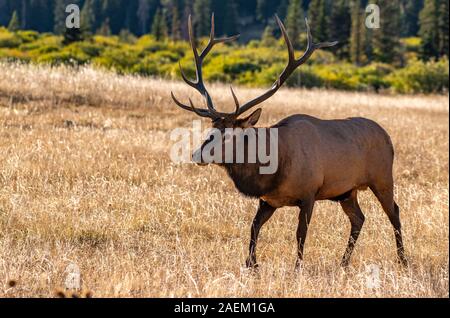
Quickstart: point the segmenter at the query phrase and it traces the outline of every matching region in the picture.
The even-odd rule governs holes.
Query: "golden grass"
[[[258,275],[252,275],[243,269],[249,237],[249,228],[258,202],[238,195],[224,172],[217,168],[174,164],[169,160],[170,132],[175,127],[190,127],[193,116],[176,108],[170,100],[169,92],[172,88],[180,97],[197,96],[181,83],[114,75],[85,68],[77,70],[0,64],[0,279],[0,297],[52,297],[64,284],[67,266],[74,262],[81,270],[83,290],[91,290],[95,296],[158,297],[186,296],[263,297],[448,297],[449,221],[448,147],[449,143],[449,96],[381,96],[372,94],[326,91],[282,90],[264,106],[262,124],[272,124],[290,114],[305,113],[325,118],[363,116],[376,120],[391,133],[397,152],[395,167],[396,195],[401,211],[406,249],[411,265],[403,270],[396,261],[393,231],[386,216],[371,193],[362,193],[360,202],[367,219],[349,269],[345,272],[338,266],[348,238],[349,222],[337,203],[320,202],[316,206],[306,245],[304,270],[300,273],[294,273],[296,248],[295,233],[298,211],[292,208],[280,209],[262,230],[258,251],[260,270]],[[219,108],[232,108],[232,100],[227,87],[212,84],[211,90]],[[380,266],[380,287],[370,289],[366,283],[366,271],[369,264]],[[257,95],[259,90],[238,89],[241,101]]]

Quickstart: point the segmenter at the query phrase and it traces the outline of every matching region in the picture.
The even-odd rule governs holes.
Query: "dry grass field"
[[[67,266],[74,263],[80,268],[83,289],[91,291],[95,297],[449,297],[449,107],[448,96],[386,96],[364,93],[297,90],[283,90],[265,104],[261,124],[273,124],[289,114],[304,113],[324,118],[367,117],[378,121],[392,135],[397,155],[395,164],[396,198],[401,208],[405,245],[410,264],[408,270],[397,265],[392,227],[373,195],[367,192],[361,194],[361,205],[367,219],[349,267],[345,272],[338,266],[347,242],[350,226],[349,221],[337,203],[319,202],[316,206],[306,245],[304,269],[295,273],[297,210],[292,208],[280,209],[262,230],[258,248],[260,269],[257,275],[247,272],[243,267],[247,253],[250,226],[258,202],[239,195],[221,168],[173,164],[169,157],[171,130],[177,127],[191,127],[194,116],[173,106],[169,93],[172,88],[183,101],[188,96],[200,100],[185,84],[117,75],[84,68],[77,70],[0,64],[0,297],[53,297],[57,288],[64,288]],[[233,102],[227,86],[211,85],[211,91],[219,108],[230,109]],[[372,264],[380,267],[379,285],[372,288],[367,283],[367,270]],[[241,101],[257,95],[259,90],[236,89]],[[8,286],[11,279],[17,282],[15,287]]]

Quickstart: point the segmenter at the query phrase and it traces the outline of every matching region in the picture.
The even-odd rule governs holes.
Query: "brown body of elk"
[[[266,129],[278,129],[278,170],[273,174],[259,174],[260,163],[221,163],[239,191],[245,195],[259,199],[259,207],[251,228],[249,255],[246,263],[248,267],[256,267],[256,245],[260,229],[270,218],[277,209],[286,206],[296,206],[300,207],[299,222],[297,231],[298,253],[297,267],[301,264],[305,241],[315,202],[322,200],[339,201],[351,224],[350,238],[342,260],[342,265],[347,266],[364,222],[364,216],[358,203],[357,194],[359,190],[371,189],[379,201],[393,226],[396,240],[398,256],[402,264],[407,265],[403,247],[399,209],[394,200],[394,187],[393,174],[394,150],[390,137],[383,128],[371,120],[362,118],[352,118],[340,120],[323,120],[305,115],[293,115]],[[204,96],[208,109],[197,109],[190,100],[190,106],[181,103],[171,94],[176,104],[182,108],[193,112],[202,117],[211,118],[213,127],[223,132],[228,128],[238,128],[251,129],[258,123],[262,109],[258,109],[246,118],[238,119],[240,115],[274,95],[296,68],[305,63],[316,49],[333,46],[336,42],[313,44],[307,21],[308,48],[300,59],[295,59],[293,48],[283,24],[277,17],[277,21],[287,44],[290,62],[270,90],[241,107],[233,90],[231,90],[236,106],[236,112],[231,114],[217,112],[203,83],[202,74],[202,62],[215,44],[233,40],[237,37],[218,39],[214,38],[214,16],[213,16],[210,42],[200,55],[198,53],[193,38],[191,22],[189,18],[189,31],[196,64],[197,82],[189,81],[182,70],[183,79]],[[201,153],[203,148],[212,140],[206,140],[194,155]],[[264,138],[269,138],[270,134],[266,133]],[[258,138],[258,130],[254,129]]]

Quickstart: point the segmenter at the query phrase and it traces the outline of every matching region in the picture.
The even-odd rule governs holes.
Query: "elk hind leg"
[[[296,264],[296,270],[300,269],[303,259],[303,253],[309,224],[311,220],[315,202],[314,198],[302,201],[299,205],[300,210],[299,217],[299,222],[296,235],[298,247],[298,254]]]
[[[398,257],[400,262],[403,266],[407,266],[408,264],[405,254],[402,236],[401,227],[399,208],[397,204],[394,200],[393,185],[385,187],[375,185],[370,188],[381,204],[384,211],[387,215],[391,223],[394,228],[394,232],[396,241],[397,251]]]
[[[341,266],[346,267],[349,265],[350,259],[356,244],[358,238],[364,223],[365,219],[363,212],[362,212],[357,199],[357,191],[355,190],[351,193],[350,197],[340,202],[341,206],[346,214],[349,218],[351,225],[351,229],[350,236],[347,247],[342,259]]]

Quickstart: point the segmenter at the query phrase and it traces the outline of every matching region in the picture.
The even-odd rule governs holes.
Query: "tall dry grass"
[[[337,203],[323,202],[317,204],[306,244],[304,270],[294,273],[295,253],[295,233],[298,211],[292,208],[280,209],[262,230],[258,252],[261,271],[255,276],[243,270],[249,236],[249,227],[258,202],[238,195],[224,172],[217,168],[174,164],[169,160],[170,131],[177,127],[190,127],[193,116],[174,107],[168,93],[172,89],[181,97],[198,97],[180,83],[115,75],[87,68],[73,69],[0,64],[0,297],[19,297],[52,296],[58,288],[64,287],[67,265],[74,263],[81,269],[82,288],[92,290],[94,296],[160,297],[185,296],[261,297],[448,297],[449,221],[448,146],[449,96],[382,96],[371,94],[298,90],[282,90],[264,106],[262,124],[272,124],[290,114],[305,113],[325,118],[363,116],[376,120],[392,134],[397,154],[395,165],[396,195],[400,207],[407,253],[411,264],[407,270],[397,265],[393,232],[386,216],[371,193],[362,193],[360,202],[367,219],[348,271],[344,271],[338,266],[348,238],[350,224]],[[213,84],[211,90],[218,106],[223,109],[232,108],[232,100],[227,87]],[[367,269],[371,263],[380,267],[380,284],[377,289],[367,286]],[[239,98],[244,100],[257,95],[259,90],[238,89]],[[10,287],[9,280],[17,281],[16,286]]]

